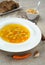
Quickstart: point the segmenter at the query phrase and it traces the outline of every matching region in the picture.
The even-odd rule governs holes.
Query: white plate
[[[16,11],[22,8],[22,6],[19,6],[19,7],[10,11],[4,13],[0,13],[0,16],[3,15]]]
[[[10,17],[6,17],[8,18],[0,19],[0,30],[4,25],[12,23],[17,23],[22,24],[22,25],[27,27],[29,30],[30,32],[31,30],[31,37],[26,41],[20,44],[11,44],[5,41],[0,38],[0,49],[5,51],[12,52],[20,52],[27,51],[37,46],[39,43],[41,39],[41,32],[39,28],[37,27],[39,26],[37,26],[33,23],[30,21],[20,18]]]

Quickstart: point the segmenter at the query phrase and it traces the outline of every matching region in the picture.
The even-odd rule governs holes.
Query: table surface
[[[38,50],[40,52],[40,56],[37,58],[33,58],[33,56],[23,60],[15,60],[8,56],[5,52],[0,50],[0,65],[45,65],[45,41],[42,42],[42,40],[40,43],[36,48],[32,49],[32,53],[36,50]],[[28,8],[35,8],[37,5],[37,3],[39,0],[22,0],[18,0],[20,4],[22,7],[23,8],[19,10],[12,13],[6,15],[0,16],[0,19],[3,18],[11,16],[15,17],[19,17],[26,18],[26,15],[24,11]],[[34,20],[36,23],[37,21],[37,24],[41,30],[44,35],[45,35],[45,0],[40,0],[42,2],[41,3],[39,9],[38,9],[40,13],[40,17]]]

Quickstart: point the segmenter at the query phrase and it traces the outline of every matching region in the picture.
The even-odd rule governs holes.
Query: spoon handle
[[[39,1],[37,6],[36,9],[38,10],[39,9],[40,1]]]
[[[38,7],[40,4],[40,0],[38,3]]]

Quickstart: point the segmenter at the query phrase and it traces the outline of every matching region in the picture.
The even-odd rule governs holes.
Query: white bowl
[[[41,39],[41,32],[37,25],[36,25],[30,21],[20,18],[11,17],[7,17],[7,18],[0,19],[0,29],[4,26],[8,24],[15,23],[13,24],[17,23],[15,24],[20,24],[28,28],[31,33],[31,37],[29,37],[29,39],[27,41],[23,42],[20,44],[15,44],[9,43],[5,41],[1,38],[0,39],[0,49],[5,51],[12,52],[23,52],[29,50],[30,50],[38,45]]]
[[[28,18],[28,19],[32,20],[36,18],[39,14],[39,11],[35,9],[33,9],[37,11],[37,14],[28,13],[26,9],[26,14]]]

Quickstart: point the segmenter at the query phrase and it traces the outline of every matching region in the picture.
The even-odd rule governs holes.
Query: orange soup
[[[1,29],[1,38],[6,41],[12,43],[16,44],[15,43],[17,44],[25,41],[28,40],[29,36],[30,38],[30,32],[26,27],[19,24],[9,24],[5,26]]]

